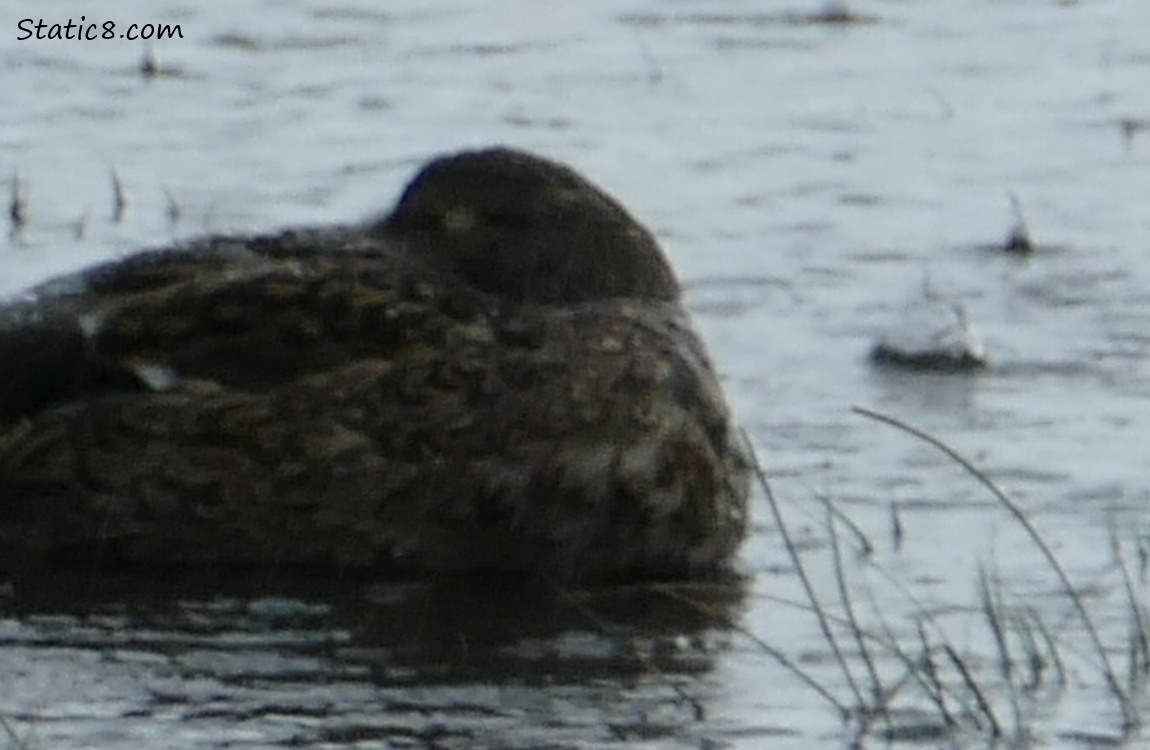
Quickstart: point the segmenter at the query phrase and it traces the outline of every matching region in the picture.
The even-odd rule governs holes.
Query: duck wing
[[[0,425],[32,416],[53,405],[105,395],[169,388],[184,380],[208,381],[232,389],[266,389],[364,357],[391,357],[407,346],[437,346],[450,326],[488,313],[492,303],[440,269],[429,268],[386,241],[352,230],[318,230],[242,239],[217,238],[174,250],[147,252],[50,282],[36,290],[33,299],[0,311]]]

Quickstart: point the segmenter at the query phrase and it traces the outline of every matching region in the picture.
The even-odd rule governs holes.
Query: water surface
[[[1150,193],[1150,59],[1144,39],[1150,7],[1133,0],[858,0],[853,23],[829,23],[809,1],[655,0],[573,4],[263,0],[213,5],[127,0],[108,10],[74,2],[19,6],[0,15],[0,177],[17,172],[27,191],[30,224],[0,249],[0,293],[12,294],[59,271],[204,232],[268,230],[292,224],[356,220],[383,212],[419,163],[446,150],[505,142],[569,161],[612,191],[658,232],[679,271],[742,422],[758,445],[818,590],[838,608],[823,497],[854,520],[876,547],[869,556],[839,527],[859,617],[911,644],[924,612],[989,676],[996,653],[977,603],[980,560],[1009,604],[1033,606],[1050,623],[1072,675],[1069,688],[1026,697],[1021,708],[1041,745],[1077,747],[1117,729],[1117,715],[1077,618],[1018,524],[951,461],[917,441],[850,412],[858,404],[900,416],[951,442],[1014,496],[1089,596],[1117,663],[1131,618],[1118,586],[1114,538],[1132,568],[1146,536],[1148,380]],[[16,586],[0,620],[0,715],[35,747],[778,747],[845,746],[854,726],[723,617],[783,651],[849,706],[854,699],[810,613],[768,507],[758,499],[755,531],[742,556],[749,589],[742,605],[703,621],[661,599],[659,615],[562,604],[497,607],[471,617],[485,600],[424,589],[313,585],[228,590],[202,583],[141,598],[135,587]],[[876,371],[865,353],[925,284],[964,303],[983,335],[993,367],[975,378]],[[14,41],[19,18],[46,15],[180,24],[185,38],[154,43],[160,76],[141,76],[142,42]],[[1039,252],[1023,260],[996,251],[1012,226],[1009,193],[1017,194]],[[112,221],[111,169],[128,190],[128,215]],[[888,655],[880,665],[892,683],[902,667]],[[904,532],[897,550],[891,531],[894,504]]]

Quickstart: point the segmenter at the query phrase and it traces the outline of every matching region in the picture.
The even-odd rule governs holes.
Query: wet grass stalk
[[[911,657],[898,645],[898,641],[880,615],[885,634],[882,639],[867,633],[858,619],[842,564],[841,547],[833,520],[844,516],[824,500],[828,508],[828,525],[840,594],[846,614],[846,618],[838,618],[825,609],[815,591],[783,517],[780,506],[760,465],[756,463],[756,475],[771,508],[789,557],[799,577],[807,602],[806,607],[816,616],[821,630],[854,697],[856,709],[849,711],[812,677],[798,670],[784,655],[744,629],[740,630],[781,663],[785,665],[840,709],[844,717],[854,716],[859,723],[855,733],[855,746],[871,731],[873,718],[882,714],[890,724],[889,706],[894,697],[906,684],[917,683],[930,701],[939,708],[945,727],[957,724],[942,697],[948,690],[937,676],[932,680],[924,675],[922,662]],[[859,653],[871,680],[874,699],[869,705],[863,696],[854,672],[832,629],[832,623],[848,628],[858,643]],[[877,642],[904,664],[907,674],[884,689],[869,642]],[[983,723],[977,717],[988,709],[971,707],[967,711],[972,724],[981,727]],[[988,721],[998,736],[996,718],[990,712]],[[973,679],[968,670],[963,677],[963,685],[972,685]],[[957,654],[949,644],[943,648]],[[981,704],[982,693],[976,691]],[[896,730],[891,726],[892,737]]]
[[[934,658],[933,652],[922,620],[916,621],[916,627],[922,652],[919,662],[922,670],[915,670],[922,675],[924,679],[925,692],[938,710],[940,716],[947,726],[956,726],[957,722],[947,707],[946,699],[947,691],[942,682]]]
[[[831,547],[836,582],[842,607],[845,614],[849,629],[852,634],[869,678],[874,702],[873,709],[879,711],[889,720],[886,708],[882,683],[855,611],[846,579],[842,558],[842,553],[836,527],[833,505],[829,499],[823,497],[823,502],[827,512],[826,525]]]
[[[937,729],[922,724],[896,725],[889,715],[894,698],[909,684],[916,684],[929,701],[937,708],[943,728],[956,728],[960,722],[946,702],[947,697],[963,709],[963,719],[976,729],[982,730],[985,722],[980,719],[976,707],[959,692],[947,686],[935,668],[933,654],[937,648],[926,644],[924,623],[933,623],[932,619],[917,600],[907,591],[908,599],[914,603],[918,611],[916,626],[923,634],[920,639],[929,651],[921,657],[911,657],[882,615],[882,610],[872,598],[869,603],[882,634],[873,634],[856,625],[860,635],[869,643],[872,653],[876,645],[899,661],[906,671],[903,675],[889,684],[876,703],[883,707],[888,720],[888,733],[889,737],[936,735]],[[880,713],[875,707],[860,707],[858,713],[861,719],[856,736],[864,735],[872,728],[867,719]],[[836,617],[828,613],[828,617],[839,627],[850,626],[845,619]],[[810,605],[780,599],[776,599],[781,603],[810,610]],[[935,626],[939,642],[949,643],[944,632]]]
[[[1129,613],[1129,641],[1127,651],[1128,662],[1127,669],[1127,687],[1132,694],[1141,686],[1143,679],[1150,670],[1150,640],[1147,633],[1147,625],[1142,606],[1133,584],[1132,576],[1116,534],[1112,528],[1113,541],[1117,563],[1120,572]]]
[[[1003,680],[1009,703],[1014,733],[1012,746],[1019,746],[1022,737],[1026,735],[1026,723],[1023,718],[1022,701],[1022,696],[1029,693],[1020,680],[1021,676],[1018,670],[1013,670],[1014,679]],[[1009,623],[1009,632],[1013,632],[1017,638],[1025,643],[1024,631],[1015,630],[1015,624],[1013,617]]]
[[[1015,732],[1020,732],[1023,725],[1020,704],[1015,683],[1014,660],[1011,653],[1006,619],[998,582],[992,587],[986,569],[980,564],[978,568],[979,597],[982,611],[998,651],[999,670],[1009,699]]]
[[[921,722],[903,723],[896,723],[892,714],[886,707],[892,705],[897,696],[908,686],[916,683],[915,671],[909,670],[887,686],[886,693],[875,700],[880,708],[870,710],[873,716],[881,716],[886,730],[879,735],[889,740],[901,737],[929,735],[936,735],[939,730],[936,726]],[[864,740],[874,732],[870,721],[860,721],[850,747],[864,747]]]
[[[1003,603],[1000,582],[979,566],[979,594],[983,613],[998,649],[1003,688],[1009,692],[1014,722],[1015,746],[1021,746],[1026,727],[1022,714],[1021,693],[1033,692],[1042,684],[1047,671],[1054,671],[1057,688],[1065,687],[1065,671],[1057,651],[1056,643],[1045,624],[1031,608],[1021,609],[1011,617]],[[937,654],[945,649],[956,655],[960,653],[931,614],[914,594],[880,567],[874,567],[914,608],[916,629],[922,653],[916,660],[907,655],[886,621],[878,604],[872,600],[870,605],[886,636],[879,642],[902,663],[922,690],[922,694],[933,704],[945,726],[956,727],[963,723],[983,732],[989,723],[974,697],[989,695],[985,687],[963,690],[950,687],[937,660]],[[975,671],[968,669],[960,682],[965,685],[974,680]],[[943,646],[931,644],[927,628],[935,632],[934,640]],[[1018,650],[1010,647],[1012,637],[1019,643]],[[1020,664],[1025,664],[1029,671],[1020,672]]]
[[[1056,576],[1064,592],[1072,604],[1092,645],[1108,687],[1118,706],[1122,716],[1122,732],[1124,737],[1128,737],[1138,725],[1139,721],[1126,690],[1121,684],[1111,663],[1098,631],[1081,597],[1051,549],[1019,506],[983,472],[955,450],[939,439],[896,418],[857,406],[852,410],[865,417],[896,428],[925,442],[948,456],[989,490],[1002,506],[1006,508],[1031,539],[1035,546],[1042,554],[1049,568]]]
[[[936,695],[935,703],[938,707],[943,721],[955,726],[959,723],[946,705],[947,695],[962,708],[962,718],[978,731],[987,731],[996,739],[1001,736],[1001,726],[984,689],[979,684],[970,668],[942,629],[935,624],[933,617],[919,606],[919,614],[916,620],[916,627],[924,654],[921,661],[922,681],[927,682],[932,686],[929,694]],[[943,678],[941,669],[934,659],[936,651],[944,655],[959,677],[959,683],[963,690],[948,686]],[[936,633],[940,645],[933,647],[928,637],[926,625],[929,624]],[[1021,729],[1021,721],[1016,721],[1016,728]],[[1017,720],[1020,714],[1016,711],[1015,716]]]
[[[843,524],[852,534],[858,543],[860,553],[867,558],[873,555],[875,548],[873,543],[869,537],[847,514],[840,510],[824,496],[819,495],[819,499],[823,502],[826,509],[832,516]]]
[[[676,682],[661,669],[650,655],[635,647],[632,641],[627,641],[632,644],[630,652],[644,670],[670,689],[686,705],[690,707],[694,721],[699,722],[706,720],[706,713],[703,705],[698,699],[687,692],[684,687]],[[599,615],[582,600],[557,587],[558,594],[565,604],[570,606],[598,631],[609,638],[618,638],[625,630],[611,623]]]
[[[1067,678],[1065,666],[1059,653],[1056,639],[1052,635],[1046,624],[1035,609],[1031,607],[1027,607],[1024,614],[1029,624],[1029,632],[1038,634],[1047,655],[1049,662],[1053,667],[1055,678],[1055,688],[1064,689],[1067,684]]]
[[[19,737],[8,718],[0,715],[0,729],[9,739],[13,743],[13,747],[17,750],[25,750],[31,746],[30,744],[31,732],[23,738]]]
[[[824,638],[830,646],[840,670],[854,697],[855,705],[861,708],[865,705],[864,698],[851,669],[830,626],[828,618],[818,598],[782,515],[780,507],[756,455],[754,469],[759,484],[763,491],[788,554],[794,566],[805,594],[810,603]],[[743,437],[749,443],[749,437]]]
[[[1144,585],[1147,581],[1148,567],[1150,565],[1150,550],[1147,545],[1147,538],[1139,537],[1136,542],[1137,552],[1139,567],[1139,579]]]
[[[943,644],[943,650],[949,660],[959,673],[966,687],[974,697],[980,713],[987,719],[990,727],[989,731],[994,738],[1002,737],[1002,730],[990,703],[974,678],[973,674],[957,651],[950,644]]]
[[[911,657],[899,642],[899,638],[895,635],[876,604],[872,600],[872,608],[883,632],[885,638],[881,641],[903,665],[906,672],[901,682],[913,681],[936,709],[944,728],[952,729],[958,726],[959,722],[947,706],[947,696],[952,692],[943,682],[935,664],[933,650],[929,643],[923,623],[928,618],[923,616],[916,619],[915,624],[923,654],[916,658]],[[894,696],[894,689],[888,691],[883,701],[889,705]],[[981,725],[976,716],[971,715],[971,723],[979,729]],[[891,725],[889,732],[892,738],[897,730]],[[957,695],[951,697],[958,702]]]
[[[987,573],[981,563],[978,567],[978,574],[979,596],[981,608],[993,637],[998,651],[1000,672],[1005,681],[1009,682],[1012,677],[1012,660],[1005,630],[1000,613],[1002,605],[1000,599],[992,594]]]
[[[1034,623],[1030,618],[1019,614],[1011,618],[1011,626],[1020,641],[1024,657],[1022,662],[1027,668],[1025,678],[1020,677],[1019,686],[1024,692],[1033,693],[1039,690],[1043,685],[1047,666],[1047,662],[1034,631]]]
[[[904,529],[901,520],[899,509],[899,504],[895,501],[890,502],[891,532],[892,546],[895,551],[901,550],[904,534]]]
[[[915,606],[918,647],[911,653],[904,638],[894,633],[873,598],[868,605],[880,629],[870,633],[860,620],[857,583],[849,579],[844,558],[842,529],[850,529],[864,556],[874,549],[866,535],[826,497],[822,498],[841,614],[828,610],[817,594],[764,471],[757,462],[754,469],[801,585],[805,601],[777,600],[811,612],[852,695],[853,705],[836,698],[832,683],[823,682],[785,653],[683,587],[670,584],[644,586],[697,611],[723,627],[741,635],[833,706],[843,721],[851,721],[850,746],[862,748],[867,738],[934,737],[965,725],[1016,748],[1028,742],[1024,699],[1045,686],[1061,689],[1068,683],[1059,645],[1044,619],[1031,607],[1007,608],[999,579],[980,565],[978,571],[979,608],[996,646],[1000,683],[990,686],[977,680],[979,673],[913,595],[879,567],[875,568]],[[1127,688],[1120,686],[1082,599],[1049,548],[1019,508],[990,479],[938,439],[884,415],[857,408],[860,414],[896,427],[922,439],[952,458],[987,487],[1028,533],[1056,575],[1073,608],[1067,616],[1081,622],[1100,661],[1109,691],[1117,698],[1122,712],[1124,739],[1137,726],[1128,697],[1140,685],[1150,667],[1150,635],[1121,546],[1115,546],[1130,612]],[[893,709],[897,703],[927,701],[938,721],[897,722]],[[879,658],[894,658],[903,668],[898,676],[887,675],[885,684],[878,668]],[[683,700],[695,707],[696,719],[704,718],[698,701],[664,675],[663,680]],[[637,652],[642,664],[653,674],[662,674],[649,657]],[[840,641],[844,627],[855,643],[848,654]],[[1013,725],[1003,724],[1004,698],[1009,700]],[[603,632],[614,632],[590,611],[587,615]],[[881,715],[885,729],[879,731],[874,723]],[[902,534],[892,505],[892,518]],[[859,682],[869,682],[864,691]],[[860,668],[867,676],[860,680]]]
[[[685,594],[678,587],[668,584],[654,584],[651,589],[671,599],[682,603],[705,615],[721,626],[745,637],[757,647],[798,678],[834,707],[842,719],[846,720],[851,714],[851,709],[806,671],[801,668],[784,653],[772,646],[755,633],[726,615],[717,611],[709,605]]]
[[[935,659],[936,651],[942,651],[944,647],[931,645],[927,636],[927,625],[935,631],[937,641],[954,652],[958,653],[942,628],[937,626],[933,617],[915,595],[878,566],[877,570],[908,601],[913,605],[915,613],[915,626],[924,653],[916,659],[910,656],[883,616],[881,607],[872,598],[870,608],[882,629],[882,638],[867,635],[868,639],[879,644],[890,654],[900,661],[906,670],[907,677],[915,682],[929,702],[935,706],[943,726],[954,728],[964,723],[982,732],[988,723],[981,717],[982,712],[969,698],[973,691],[958,690],[947,685]],[[882,702],[889,706],[894,696],[894,690],[888,690]],[[947,703],[947,698],[961,709],[961,716],[956,716]],[[895,730],[905,734],[909,727],[892,728],[892,737]]]

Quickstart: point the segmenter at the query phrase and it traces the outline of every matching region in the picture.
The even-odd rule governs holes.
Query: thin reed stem
[[[1116,700],[1123,718],[1123,735],[1128,736],[1138,725],[1138,720],[1128,695],[1119,680],[1101,640],[1099,633],[1086,609],[1081,597],[1071,583],[1068,576],[1048,545],[1027,518],[1021,508],[988,476],[955,450],[938,438],[891,416],[856,406],[852,410],[863,416],[899,429],[931,445],[949,457],[981,483],[1011,514],[1030,537],[1058,578],[1065,593],[1069,596],[1101,663],[1103,673],[1109,688]]]
[[[1002,736],[1001,726],[998,721],[990,704],[974,679],[972,674],[959,654],[948,644],[944,644],[943,648],[952,664],[958,671],[964,683],[975,699],[980,711],[990,724],[992,736],[998,737]]]
[[[828,619],[821,605],[804,567],[799,554],[783,518],[780,508],[760,463],[752,448],[755,474],[767,500],[789,556],[793,563],[805,593],[811,604],[821,631],[832,651],[843,675],[855,698],[856,705],[861,707],[865,704],[861,691],[845,657],[830,627]],[[745,439],[750,446],[749,435]]]
[[[979,596],[983,611],[996,644],[999,654],[1000,669],[1004,679],[1009,682],[1012,677],[1012,660],[1005,630],[1000,613],[1001,603],[992,595],[985,568],[980,564],[978,568]]]
[[[811,676],[800,668],[779,650],[773,647],[760,637],[728,616],[717,611],[711,606],[683,594],[674,586],[654,584],[651,588],[669,598],[682,603],[709,617],[726,628],[739,633],[748,639],[785,669],[793,674],[833,706],[839,713],[842,719],[846,720],[851,714],[851,710]]]
[[[695,721],[702,721],[706,718],[704,706],[698,699],[688,693],[683,686],[670,679],[654,662],[652,658],[635,648],[632,653],[646,671],[656,677],[660,682],[668,687],[686,704],[690,706]],[[601,633],[610,637],[617,635],[619,629],[596,613],[584,602],[569,594],[561,589],[557,589],[558,595],[566,604],[574,609]]]
[[[886,714],[882,700],[883,690],[876,666],[866,642],[852,602],[846,578],[832,504],[829,499],[824,498],[823,501],[827,511],[826,523],[830,540],[836,580],[840,598],[850,631],[854,638],[869,677],[876,708]]]

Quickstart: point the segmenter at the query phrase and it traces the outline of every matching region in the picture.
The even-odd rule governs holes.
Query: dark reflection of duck
[[[12,560],[75,559],[138,563],[216,563],[430,571],[513,569],[561,580],[697,576],[724,570],[744,533],[749,458],[734,432],[714,371],[681,305],[679,286],[656,242],[616,201],[564,166],[519,151],[491,149],[438,158],[417,174],[388,218],[362,227],[292,231],[269,236],[206,239],[180,248],[143,253],[44,284],[32,299],[0,310],[0,555]]]

